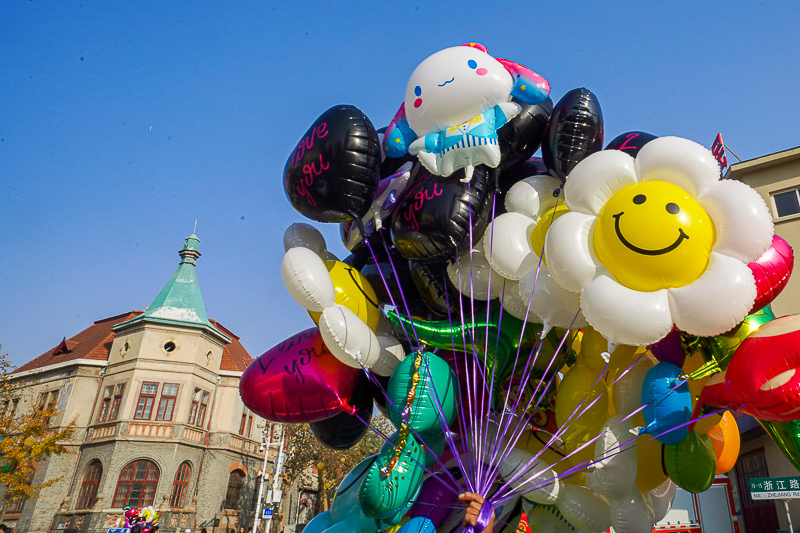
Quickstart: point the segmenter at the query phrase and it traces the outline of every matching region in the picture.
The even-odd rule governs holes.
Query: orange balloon
[[[739,455],[740,449],[740,436],[737,423],[731,412],[727,411],[722,415],[720,422],[706,433],[710,437],[713,447],[717,462],[716,471],[717,475],[724,474],[730,471],[733,467]]]

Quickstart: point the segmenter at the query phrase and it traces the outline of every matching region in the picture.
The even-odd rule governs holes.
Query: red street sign
[[[722,171],[728,166],[726,157],[725,152],[725,147],[722,140],[721,133],[718,133],[711,147],[711,151],[715,158],[718,162]]]

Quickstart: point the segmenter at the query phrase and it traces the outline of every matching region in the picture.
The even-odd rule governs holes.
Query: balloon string
[[[544,325],[538,343],[538,347],[534,344],[524,366],[517,390],[516,398],[509,412],[514,413],[518,412],[519,403],[522,398],[522,391],[528,383],[530,379],[530,375],[534,369],[544,343],[546,333]],[[532,302],[533,295],[541,268],[543,255],[543,247],[538,256],[538,260],[533,287],[531,293],[531,297],[527,299],[527,305],[525,314],[525,318],[522,322],[522,327],[520,331],[520,336],[518,341],[516,353],[510,376],[516,375],[519,358],[521,354],[522,346],[525,333],[525,329],[528,325],[528,319]],[[564,341],[569,333],[569,328],[559,347],[554,353],[544,374],[546,376],[554,360],[558,358]],[[509,396],[513,387],[509,386],[506,391],[504,405],[508,405],[509,401]],[[505,285],[501,302],[501,308],[500,315],[502,320],[503,307],[505,296]],[[536,395],[535,391],[525,408],[523,412],[527,411]],[[501,437],[505,435],[511,419],[509,414],[509,421],[500,433]],[[501,417],[499,425],[503,428],[503,419],[506,413],[505,410],[501,413]],[[556,209],[553,209],[551,216],[551,225],[555,218]],[[507,444],[502,455],[511,454]],[[496,452],[492,457],[492,462],[489,464],[495,464]],[[549,383],[543,393],[542,398],[544,398],[545,394],[549,389]],[[560,193],[556,201],[556,208],[561,197]],[[570,329],[577,317],[577,313],[570,326]],[[493,234],[491,237],[490,247],[493,243]],[[494,472],[488,477],[497,476]],[[498,327],[498,339],[500,329]],[[499,450],[499,444],[495,452]],[[498,470],[499,466],[493,470]],[[513,441],[516,443],[517,438]],[[492,230],[495,228],[492,225]],[[531,354],[533,357],[531,360]]]

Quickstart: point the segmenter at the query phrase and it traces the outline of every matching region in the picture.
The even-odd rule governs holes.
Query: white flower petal
[[[494,299],[500,295],[502,291],[504,278],[492,270],[482,250],[476,248],[461,255],[457,261],[448,263],[447,272],[449,279],[462,295],[483,301]]]
[[[553,280],[545,266],[543,266],[539,272],[533,271],[519,281],[519,295],[526,304],[530,301],[530,312],[549,324],[556,327],[569,328],[583,328],[588,324],[580,309],[580,295],[574,292],[570,292],[564,289]]]
[[[595,152],[579,163],[567,177],[565,188],[565,197],[568,208],[572,211],[588,214],[597,215],[610,197],[623,188],[636,184],[637,180],[633,158],[624,152],[613,150]]]
[[[483,240],[483,250],[491,267],[504,277],[510,279],[517,280],[536,268],[539,262],[539,258],[532,248],[530,236],[536,224],[531,218],[521,213],[510,212],[497,216],[494,220],[485,230]]]
[[[673,321],[670,312],[668,292],[664,289],[654,292],[642,292],[633,290],[623,286],[606,274],[602,274],[589,284],[581,294],[581,305],[586,321],[613,344],[646,345],[654,343],[662,338],[672,329]]]
[[[635,162],[637,174],[640,182],[649,181],[663,181],[675,184],[683,189],[695,198],[705,193],[718,182],[721,176],[719,165],[710,150],[690,140],[676,137],[661,137],[646,144],[637,155]]]
[[[505,284],[505,290],[503,294],[503,309],[516,318],[520,320],[536,323],[542,323],[538,316],[530,311],[528,303],[521,298],[518,281],[508,280]]]
[[[713,251],[734,257],[745,263],[755,262],[771,245],[774,229],[771,214],[763,199],[755,190],[741,182],[730,180],[722,180],[716,186],[698,198],[699,203],[706,211],[714,223],[716,234],[716,239]]]
[[[670,304],[675,323],[679,329],[696,336],[716,336],[736,326],[747,316],[755,300],[757,293],[755,282],[751,271],[743,262],[728,256],[712,252],[707,270],[695,282],[683,287],[668,289]]]
[[[552,194],[561,189],[561,180],[550,176],[532,176],[523,179],[513,185],[506,194],[505,205],[507,211],[525,214],[536,221],[543,212],[556,206],[558,199],[558,194]]]
[[[598,269],[589,250],[589,239],[592,226],[596,217],[576,212],[568,212],[554,221],[547,233],[545,241],[545,256],[549,271],[557,283],[567,290],[573,292],[579,292],[594,279]]]

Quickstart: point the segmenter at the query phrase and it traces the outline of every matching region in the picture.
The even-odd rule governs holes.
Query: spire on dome
[[[178,268],[164,287],[143,313],[130,321],[119,324],[114,329],[121,329],[129,325],[143,321],[159,322],[207,329],[229,342],[231,339],[222,333],[211,324],[207,316],[196,273],[196,261],[201,255],[198,249],[200,240],[193,232],[184,242],[184,247],[178,252],[181,258]]]

